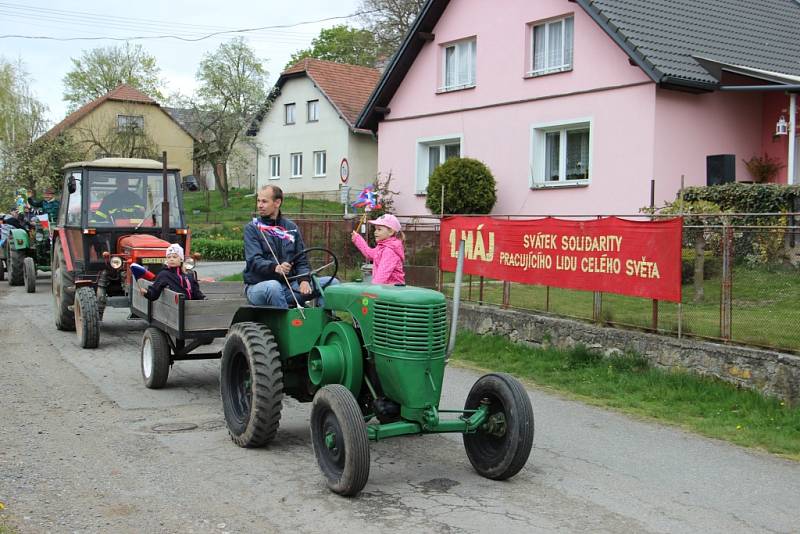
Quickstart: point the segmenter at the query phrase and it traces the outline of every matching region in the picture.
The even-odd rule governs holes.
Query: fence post
[[[502,308],[506,309],[509,308],[510,296],[510,282],[504,280],[503,284],[502,299]]]
[[[484,303],[484,277],[480,275],[479,284],[479,304],[483,305]]]
[[[545,294],[545,311],[549,313],[550,305],[550,286],[545,286],[546,291]]]
[[[602,309],[602,293],[596,290],[593,294],[593,321],[599,324],[601,323]]]
[[[732,334],[732,281],[733,259],[733,229],[726,220],[723,228],[722,251],[722,272],[720,314],[720,337],[726,340],[731,340]]]

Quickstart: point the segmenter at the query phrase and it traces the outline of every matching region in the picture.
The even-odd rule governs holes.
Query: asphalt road
[[[371,479],[359,497],[346,500],[327,491],[314,459],[308,427],[310,405],[286,399],[277,440],[265,449],[245,450],[232,445],[225,430],[219,394],[217,361],[177,362],[165,390],[153,391],[143,387],[139,369],[139,343],[144,323],[126,320],[126,310],[108,309],[98,350],[80,350],[73,333],[58,332],[53,325],[49,279],[40,275],[35,295],[0,282],[0,497],[6,517],[21,532],[499,532],[797,532],[800,527],[800,464],[570,401],[531,386],[529,390],[536,418],[534,450],[527,466],[510,481],[496,482],[481,478],[471,468],[458,435],[444,435],[397,438],[371,444]],[[447,372],[442,407],[460,407],[477,373],[451,366]]]

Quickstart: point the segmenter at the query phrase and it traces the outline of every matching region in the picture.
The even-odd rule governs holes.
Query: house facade
[[[355,190],[373,182],[377,171],[377,142],[371,130],[355,129],[354,122],[381,74],[375,69],[307,58],[283,72],[276,83],[276,96],[254,132],[258,154],[258,187],[270,184],[278,185],[286,193],[338,191],[344,183]]]
[[[193,174],[193,137],[154,100],[136,89],[123,84],[106,94],[86,104],[66,117],[44,135],[51,136],[66,132],[84,152],[87,161],[103,157],[159,157],[165,150],[170,165],[180,168],[181,176]]]
[[[743,161],[766,154],[786,165],[773,181],[798,184],[800,175],[792,160],[796,157],[796,121],[791,117],[792,92],[800,89],[800,66],[790,58],[800,56],[800,44],[768,23],[782,13],[781,23],[800,24],[800,5],[788,0],[767,0],[766,16],[763,3],[737,2],[737,13],[731,14],[731,2],[584,0],[508,0],[502,9],[481,0],[428,0],[359,117],[356,126],[375,130],[379,139],[378,172],[394,176],[396,211],[406,215],[425,215],[425,192],[430,173],[449,157],[473,157],[486,163],[498,181],[495,214],[633,214],[649,204],[653,179],[656,206],[675,199],[683,178],[685,185],[704,185],[710,180],[752,180]],[[787,123],[787,135],[774,135],[781,114]],[[766,45],[762,35],[776,34]]]

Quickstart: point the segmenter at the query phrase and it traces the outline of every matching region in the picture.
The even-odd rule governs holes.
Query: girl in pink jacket
[[[375,233],[376,247],[371,248],[357,231],[352,232],[352,241],[363,255],[373,263],[372,284],[405,284],[404,265],[404,245],[399,236],[401,232],[401,226],[397,218],[390,214],[386,214],[376,219],[368,222],[375,225]]]

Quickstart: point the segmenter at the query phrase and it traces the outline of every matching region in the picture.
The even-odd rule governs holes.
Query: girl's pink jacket
[[[404,251],[403,242],[396,237],[391,237],[377,243],[376,248],[370,248],[362,236],[356,233],[352,238],[353,242],[359,250],[365,257],[373,262],[372,284],[405,284],[405,278],[403,266],[404,262]]]

